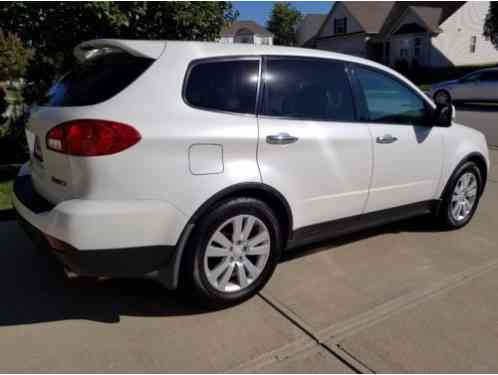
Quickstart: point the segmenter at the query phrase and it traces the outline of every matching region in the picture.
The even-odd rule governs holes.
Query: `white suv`
[[[257,292],[269,279],[283,250],[371,226],[423,214],[435,214],[450,228],[462,227],[472,218],[485,184],[489,165],[486,139],[480,132],[452,123],[452,106],[437,107],[417,87],[391,69],[368,60],[319,50],[193,42],[98,40],[81,43],[74,51],[81,63],[51,88],[44,103],[33,109],[26,133],[32,157],[17,177],[13,202],[22,222],[37,241],[47,244],[70,272],[78,275],[116,277],[153,277],[169,288],[186,285],[199,300],[218,307],[242,301]]]

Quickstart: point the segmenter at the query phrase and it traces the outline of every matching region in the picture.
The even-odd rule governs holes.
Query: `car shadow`
[[[0,310],[0,327],[75,319],[83,319],[106,323],[118,323],[121,316],[157,317],[201,314],[209,312],[207,308],[200,307],[188,302],[180,293],[169,291],[154,281],[142,279],[117,279],[99,280],[82,278],[68,280],[60,263],[51,255],[34,247],[14,221],[0,223],[0,280],[1,286],[0,299],[2,303]],[[309,255],[316,252],[330,250],[341,245],[385,233],[408,231],[435,231],[434,226],[423,219],[418,218],[334,239],[295,249],[284,254],[282,262]]]
[[[51,255],[35,248],[17,226],[14,221],[0,223],[0,299],[1,303],[0,314],[0,327],[72,319],[83,319],[109,323],[118,323],[121,315],[136,316],[170,316],[199,314],[209,311],[188,303],[177,293],[169,291],[154,281],[141,279],[112,279],[104,280],[86,279],[68,279],[60,263]]]

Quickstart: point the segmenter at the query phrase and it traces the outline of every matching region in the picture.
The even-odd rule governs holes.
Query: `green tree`
[[[35,51],[34,64],[30,64],[27,74],[27,79],[32,85],[31,99],[37,99],[53,81],[55,77],[68,69],[74,61],[72,52],[74,47],[82,41],[100,38],[180,39],[187,40],[214,40],[219,34],[225,22],[233,20],[237,15],[230,2],[72,2],[0,2],[0,24],[3,29],[15,33]]]
[[[295,45],[296,41],[295,31],[298,23],[301,19],[301,13],[289,3],[285,2],[286,3],[277,3],[273,5],[271,17],[267,24],[268,30],[274,34],[274,44],[290,46]]]
[[[0,81],[7,81],[11,82],[24,76],[28,67],[29,62],[33,55],[32,50],[25,47],[19,37],[11,33],[0,30]]]
[[[490,6],[485,22],[483,35],[494,44],[495,47],[498,48],[498,2],[494,1],[490,2]]]

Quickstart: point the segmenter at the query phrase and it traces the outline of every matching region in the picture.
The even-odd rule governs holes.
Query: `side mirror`
[[[450,127],[455,117],[455,107],[450,103],[448,104],[438,105],[433,113],[433,122],[435,126],[444,127]]]

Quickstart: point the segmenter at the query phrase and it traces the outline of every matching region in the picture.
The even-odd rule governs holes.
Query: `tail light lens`
[[[46,137],[46,144],[48,149],[65,154],[80,156],[97,156],[114,154],[122,151],[134,145],[140,141],[141,137],[140,133],[132,127],[121,123],[103,120],[85,119],[66,122],[59,125],[50,130]]]

